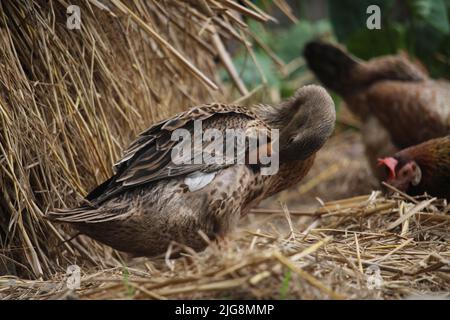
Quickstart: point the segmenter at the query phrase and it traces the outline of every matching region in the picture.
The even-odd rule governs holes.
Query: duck
[[[45,215],[50,221],[68,224],[83,234],[120,251],[136,256],[157,257],[168,253],[169,248],[190,248],[199,252],[207,246],[210,240],[223,238],[235,229],[240,219],[263,200],[300,182],[312,166],[316,153],[333,133],[336,116],[333,100],[324,88],[316,85],[309,85],[299,88],[292,97],[275,106],[261,104],[251,107],[214,103],[197,106],[155,124],[141,133],[124,152],[123,156],[114,166],[115,173],[107,180],[92,190],[78,207],[52,210]],[[196,130],[204,134],[213,132],[218,141],[232,130],[246,133],[243,145],[244,152],[231,152],[229,157],[222,157],[227,161],[219,161],[222,148],[219,143],[214,144],[215,139],[204,139],[197,143],[179,138],[197,134]],[[216,156],[215,161],[195,161],[205,150]],[[257,143],[249,143],[257,138]]]

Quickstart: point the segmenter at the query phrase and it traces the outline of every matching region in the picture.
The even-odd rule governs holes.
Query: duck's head
[[[279,107],[279,123],[280,133],[279,140],[280,162],[294,160],[303,160],[309,157],[320,149],[333,132],[336,118],[335,108],[333,100],[324,88],[316,85],[309,85],[298,89],[294,96],[282,103]]]

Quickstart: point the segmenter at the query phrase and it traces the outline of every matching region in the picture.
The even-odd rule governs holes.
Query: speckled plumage
[[[49,213],[48,217],[52,220],[69,223],[83,233],[116,249],[138,255],[152,256],[163,254],[172,242],[188,246],[196,250],[202,250],[207,244],[199,234],[199,229],[211,239],[228,234],[244,214],[263,199],[300,181],[307,173],[313,162],[315,153],[333,132],[335,117],[334,104],[324,89],[317,86],[307,86],[298,90],[295,96],[277,107],[259,106],[252,109],[240,106],[213,104],[196,107],[154,125],[140,135],[130,146],[116,165],[116,174],[91,192],[86,198],[91,203],[78,208],[59,210]],[[280,169],[276,175],[261,175],[259,164],[173,164],[170,153],[176,142],[169,139],[173,130],[180,128],[192,129],[192,120],[203,120],[203,130],[213,128],[223,131],[230,128],[249,129],[280,129]],[[186,184],[188,174],[214,172],[214,178],[199,190],[191,191]]]

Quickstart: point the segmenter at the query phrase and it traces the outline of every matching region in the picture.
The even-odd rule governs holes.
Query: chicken
[[[116,174],[92,191],[85,199],[88,203],[77,208],[57,210],[48,214],[48,219],[71,224],[82,233],[119,250],[138,256],[156,256],[164,253],[172,242],[201,250],[208,244],[199,233],[200,229],[210,239],[224,236],[234,228],[239,219],[262,200],[299,182],[306,174],[312,165],[315,155],[334,130],[335,116],[334,104],[326,90],[318,86],[313,85],[300,88],[292,98],[277,106],[259,105],[252,109],[240,106],[217,104],[202,105],[155,124],[139,136],[116,166]],[[240,129],[246,132],[258,131],[258,139],[266,133],[266,142],[260,139],[256,150],[246,147],[244,162],[195,161],[197,156],[211,146],[211,140],[204,139],[188,149],[180,148],[183,152],[174,151],[184,144],[173,139],[174,134],[185,133],[196,136],[195,127],[200,120],[204,136],[208,128],[224,134],[230,129]],[[272,161],[279,164],[278,170],[266,171],[272,166],[260,156],[264,151],[272,156]],[[257,161],[250,161],[252,153]],[[274,136],[279,131],[279,138]],[[256,137],[254,132],[249,137]],[[178,161],[182,159],[194,161]]]
[[[423,194],[425,192],[433,196],[444,198],[450,201],[450,135],[444,137],[433,139],[417,145],[402,150],[391,157],[387,157],[379,160],[379,164],[387,170],[388,177],[386,182],[400,190],[414,196]]]
[[[409,61],[404,55],[386,56],[372,59],[366,62],[357,59],[338,46],[328,43],[317,41],[312,41],[305,46],[304,55],[310,68],[324,85],[342,96],[350,111],[360,118],[362,122],[362,132],[366,150],[366,154],[372,168],[379,178],[383,175],[376,167],[377,159],[394,153],[404,148],[435,138],[444,136],[450,133],[450,82],[432,80],[421,67]]]

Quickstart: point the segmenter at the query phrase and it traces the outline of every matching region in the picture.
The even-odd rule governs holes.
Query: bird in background
[[[394,154],[401,149],[416,145],[431,139],[445,136],[450,133],[450,83],[443,80],[434,80],[430,78],[424,68],[412,62],[403,54],[377,57],[367,61],[363,61],[349,54],[344,48],[331,43],[319,41],[312,41],[304,47],[304,56],[309,67],[320,81],[328,88],[339,94],[344,100],[350,111],[362,121],[362,133],[367,157],[373,172],[380,180],[384,178],[385,172],[377,164],[377,160]]]
[[[384,158],[379,160],[379,164],[385,168],[388,176],[387,183],[402,191],[414,196],[426,193],[436,197],[445,198],[450,201],[450,135],[443,137],[429,140],[423,143],[402,150],[392,156]]]
[[[309,85],[299,89],[294,96],[277,106],[261,105],[250,108],[235,105],[213,104],[198,106],[156,124],[143,132],[130,146],[115,167],[115,174],[85,197],[86,203],[72,209],[60,209],[46,215],[51,220],[70,224],[82,233],[114,248],[138,256],[157,256],[165,253],[172,242],[201,251],[207,244],[200,231],[210,239],[217,239],[232,231],[239,219],[262,200],[301,181],[312,166],[316,154],[333,132],[336,114],[333,101],[324,88],[314,85]],[[185,129],[192,134],[195,120],[201,120],[203,130],[216,129],[223,133],[228,129],[256,130],[264,131],[274,129],[279,129],[278,147],[279,170],[274,175],[262,175],[263,164],[236,163],[232,164],[190,164],[174,162],[172,152],[177,146],[177,141],[171,141],[171,134],[178,129]],[[192,158],[199,152],[194,143]],[[201,148],[208,148],[205,141]],[[258,145],[258,149],[268,147]]]

